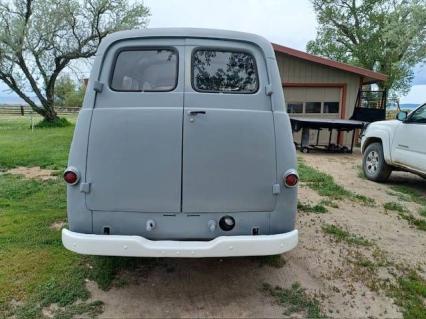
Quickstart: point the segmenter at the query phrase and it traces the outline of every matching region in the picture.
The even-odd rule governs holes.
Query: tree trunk
[[[44,118],[47,122],[54,122],[58,120],[59,120],[59,118],[55,110],[54,109],[53,102],[49,102],[42,105],[42,112],[40,113]]]

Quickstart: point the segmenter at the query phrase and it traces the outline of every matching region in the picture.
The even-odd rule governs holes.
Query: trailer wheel
[[[363,161],[363,172],[367,179],[377,182],[385,182],[388,178],[392,172],[392,168],[385,162],[384,157],[383,148],[381,143],[373,143],[368,146],[364,152]]]

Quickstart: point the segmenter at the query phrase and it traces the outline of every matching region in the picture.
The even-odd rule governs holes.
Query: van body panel
[[[230,109],[217,109],[209,108],[204,115],[198,116],[190,123],[190,115],[185,115],[184,123],[183,172],[183,212],[233,212],[256,211],[273,211],[275,199],[271,189],[276,182],[274,133],[272,113],[267,111],[249,111]],[[187,114],[195,108],[185,108]]]
[[[87,207],[92,210],[141,211],[146,212],[179,212],[181,196],[181,155],[182,131],[181,122],[182,112],[181,108],[136,108],[103,108],[95,109],[91,128],[87,164],[87,180],[91,182],[91,191],[86,196]]]

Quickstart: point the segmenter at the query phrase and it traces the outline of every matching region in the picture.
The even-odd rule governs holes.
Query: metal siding
[[[347,92],[345,102],[346,109],[344,118],[349,119],[353,113],[359,88],[360,76],[347,72],[335,69],[315,63],[289,56],[285,54],[276,53],[277,60],[281,78],[283,83],[301,83],[340,84],[347,84]],[[284,93],[286,102],[301,102],[308,101],[312,98],[318,96],[319,93],[313,93],[313,90],[323,90],[328,92],[323,95],[328,96],[334,95],[335,90],[341,90],[337,88],[308,88],[302,89],[306,95],[305,99],[298,101],[293,100],[293,97],[298,96],[302,93],[293,91],[300,88],[284,88]],[[336,118],[336,114],[299,114],[296,116],[301,116],[327,118]],[[351,141],[351,134],[345,134],[344,143],[348,145]],[[328,132],[322,132],[320,141],[325,142],[325,137],[328,142]],[[333,139],[335,140],[334,134]]]

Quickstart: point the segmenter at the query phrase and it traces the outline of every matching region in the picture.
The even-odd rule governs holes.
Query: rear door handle
[[[188,114],[190,116],[195,116],[201,114],[206,114],[206,111],[189,111]]]

